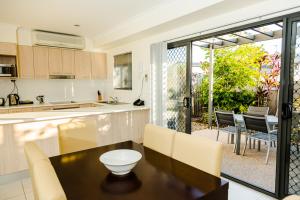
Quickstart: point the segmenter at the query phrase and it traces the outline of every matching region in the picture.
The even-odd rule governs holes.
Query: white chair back
[[[284,200],[300,200],[300,196],[294,195],[290,195],[292,196],[288,196],[283,199]]]
[[[222,143],[214,141],[204,137],[190,135],[185,133],[177,133],[174,139],[174,143],[172,157],[177,160],[199,169],[215,176],[220,177],[221,170],[222,156]]]
[[[147,124],[145,127],[143,144],[144,146],[163,154],[171,157],[172,152],[174,135],[175,135],[176,131],[174,130],[169,129],[161,127],[151,124]]]

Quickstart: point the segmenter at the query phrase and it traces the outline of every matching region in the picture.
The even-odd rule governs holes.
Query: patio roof
[[[198,46],[202,48],[208,48],[212,45],[214,49],[222,48],[226,47],[239,45],[252,43],[282,38],[282,22],[278,23],[277,23],[260,27],[256,28],[249,29],[242,31],[224,35],[207,39],[193,42],[193,45]]]

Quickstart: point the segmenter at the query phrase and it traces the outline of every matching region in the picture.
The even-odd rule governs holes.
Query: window
[[[131,53],[127,53],[119,55],[114,56],[114,64],[113,81],[114,89],[128,90],[132,90],[132,53],[130,52]]]

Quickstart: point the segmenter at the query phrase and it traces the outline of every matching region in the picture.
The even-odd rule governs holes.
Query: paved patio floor
[[[269,162],[266,166],[265,162],[267,147],[263,142],[261,146],[261,152],[256,149],[249,149],[249,144],[247,148],[245,156],[240,155],[236,155],[233,151],[234,144],[227,144],[227,133],[223,132],[220,132],[219,141],[224,144],[224,153],[222,165],[222,172],[226,174],[239,179],[247,182],[251,184],[262,188],[269,191],[274,192],[275,188],[276,159],[276,148],[271,148]],[[213,140],[216,140],[217,130],[213,129],[206,129],[202,130],[192,131],[192,135],[198,135],[207,137]],[[245,138],[242,134],[241,143],[241,150],[244,148]]]

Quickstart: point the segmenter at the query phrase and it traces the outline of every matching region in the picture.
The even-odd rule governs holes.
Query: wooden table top
[[[165,200],[170,199],[174,200],[209,199],[228,200],[228,182],[168,157],[134,142],[129,141],[121,143],[90,149],[68,154],[57,156],[50,158],[52,164],[56,172],[62,186],[66,194],[68,200],[143,200]],[[112,175],[99,160],[100,155],[108,151],[116,149],[131,149],[139,151],[143,156],[131,173],[122,177]]]

